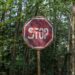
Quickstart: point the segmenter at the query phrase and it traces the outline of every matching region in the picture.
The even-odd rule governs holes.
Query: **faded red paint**
[[[49,21],[42,17],[39,17],[39,18],[36,17],[36,18],[34,18],[31,20],[29,22],[25,24],[23,28],[23,37],[28,46],[35,49],[42,49],[48,46],[53,41],[53,28],[52,25],[49,23]],[[36,33],[38,34],[36,35]],[[30,29],[29,29],[30,28]],[[35,35],[36,35],[36,36]],[[46,36],[45,35],[46,35]],[[45,36],[45,37],[44,37]],[[40,38],[41,37],[41,38]],[[46,39],[45,39],[46,38]]]

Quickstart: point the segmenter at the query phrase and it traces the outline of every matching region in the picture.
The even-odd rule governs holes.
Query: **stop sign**
[[[24,25],[23,30],[23,37],[28,46],[35,49],[42,49],[46,47],[52,42],[53,38],[53,28],[50,22],[44,18],[42,17],[38,17],[34,18],[29,21]]]

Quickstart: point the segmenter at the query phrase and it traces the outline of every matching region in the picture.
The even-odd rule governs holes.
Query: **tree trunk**
[[[71,21],[72,33],[72,47],[71,54],[72,52],[71,61],[71,74],[74,75],[75,75],[75,2],[73,3],[72,12],[72,17]]]

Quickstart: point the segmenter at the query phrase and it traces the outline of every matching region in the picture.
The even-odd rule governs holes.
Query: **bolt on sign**
[[[23,37],[28,46],[34,49],[43,49],[49,45],[51,43],[53,39],[53,28],[50,22],[43,17],[35,17],[37,18],[33,18],[24,25],[23,30]]]

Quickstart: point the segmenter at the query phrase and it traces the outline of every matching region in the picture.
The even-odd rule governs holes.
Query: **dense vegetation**
[[[70,55],[68,47],[69,41],[69,34],[70,24],[71,10],[72,2],[71,0],[65,1],[67,0],[0,0],[0,75],[35,75],[37,72],[36,52],[36,51],[28,47],[25,43],[22,36],[22,29],[24,25],[24,23],[31,19],[32,17],[39,16],[43,16],[47,19],[53,23],[54,33],[54,40],[51,45],[48,46],[48,47],[41,51],[41,75],[67,75],[68,71],[69,72],[68,68],[69,68],[68,64],[69,66],[68,60],[69,62],[69,55]]]

